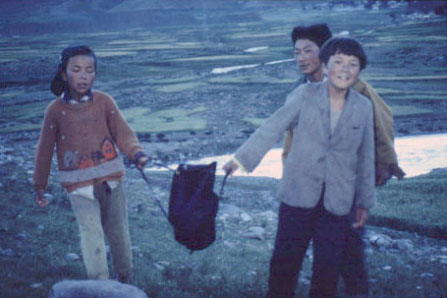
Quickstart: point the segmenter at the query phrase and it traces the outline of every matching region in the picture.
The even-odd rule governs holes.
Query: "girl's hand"
[[[139,158],[136,164],[136,166],[140,169],[142,169],[147,163],[149,158],[147,156],[143,156]]]
[[[48,200],[44,198],[44,190],[36,190],[35,193],[35,201],[38,206],[42,208],[46,207],[47,206],[49,202]]]
[[[228,174],[229,174],[231,177],[233,173],[238,169],[238,165],[232,160],[230,160],[223,166],[223,170]]]

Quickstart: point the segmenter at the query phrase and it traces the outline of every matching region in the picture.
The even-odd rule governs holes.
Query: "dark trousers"
[[[364,254],[364,244],[362,239],[365,232],[365,228],[353,228],[352,224],[355,220],[355,209],[354,207],[349,216],[349,225],[347,229],[347,234],[345,247],[343,257],[343,261],[341,269],[341,276],[345,285],[345,292],[349,295],[367,294],[369,291],[368,277],[364,262],[365,257]]]
[[[303,260],[310,241],[313,240],[313,272],[309,297],[336,297],[337,286],[343,254],[348,217],[334,215],[326,211],[323,206],[323,199],[318,204],[314,209],[292,207],[282,203],[279,210],[279,219],[274,250],[270,263],[269,290],[267,297],[293,297]]]

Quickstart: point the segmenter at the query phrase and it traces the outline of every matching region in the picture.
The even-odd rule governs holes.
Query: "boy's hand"
[[[403,178],[406,174],[397,164],[378,164],[376,167],[376,186],[382,186],[386,184],[388,180],[392,178],[392,176],[394,176],[398,178],[398,180],[402,180]]]
[[[390,169],[391,173],[399,179],[397,180],[402,180],[406,174],[397,164],[391,164]]]
[[[238,165],[232,160],[230,160],[223,166],[223,170],[228,174],[231,176],[238,168]]]
[[[35,193],[35,200],[38,206],[42,208],[46,207],[47,206],[49,202],[48,200],[44,198],[44,190],[36,190]]]
[[[352,226],[354,228],[360,228],[364,226],[368,217],[368,210],[362,207],[358,207],[356,210],[356,217],[355,221]]]
[[[392,177],[392,174],[388,165],[385,166],[379,165],[376,168],[376,183],[375,181],[376,186],[382,186],[386,184],[388,180]]]

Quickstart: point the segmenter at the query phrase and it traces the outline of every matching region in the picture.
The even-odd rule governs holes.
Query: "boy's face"
[[[330,56],[327,66],[323,64],[325,74],[327,74],[329,84],[336,88],[340,90],[344,90],[349,88],[356,83],[359,77],[360,73],[360,62],[358,58],[354,56],[337,53],[337,54]]]
[[[319,48],[316,43],[308,39],[297,39],[294,49],[295,53],[295,60],[302,74],[312,76],[315,72],[319,71],[321,67],[321,63],[318,56],[319,52]]]
[[[66,71],[62,75],[63,79],[67,81],[69,89],[70,96],[75,99],[79,99],[88,93],[92,87],[94,81],[96,76],[96,71],[95,67],[94,58],[90,56],[86,55],[77,55],[72,57],[68,61]]]

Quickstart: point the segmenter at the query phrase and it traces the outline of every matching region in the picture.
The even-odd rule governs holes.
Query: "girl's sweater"
[[[61,98],[57,98],[47,107],[37,147],[33,180],[35,190],[44,189],[48,183],[51,163],[55,143],[61,184],[70,192],[79,187],[100,183],[107,180],[120,180],[124,174],[124,166],[116,148],[133,160],[137,152],[143,151],[134,132],[130,128],[113,99],[109,95],[95,90],[92,100],[75,105],[63,102]]]

